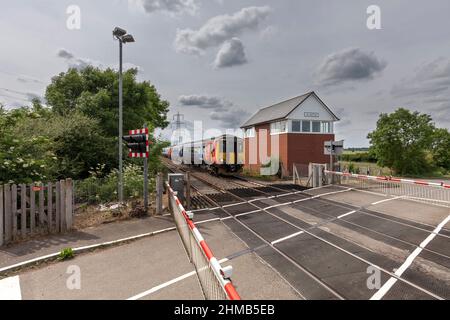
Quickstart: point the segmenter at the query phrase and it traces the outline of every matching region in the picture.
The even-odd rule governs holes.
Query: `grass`
[[[64,248],[66,249],[62,249],[59,254],[59,260],[63,260],[61,261],[72,259],[74,257],[74,253],[72,248]]]

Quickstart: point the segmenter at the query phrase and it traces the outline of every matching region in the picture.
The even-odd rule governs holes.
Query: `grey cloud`
[[[347,127],[351,125],[352,123],[349,112],[344,108],[340,107],[335,109],[335,114],[342,120],[336,123],[337,129]]]
[[[44,101],[43,97],[35,93],[29,92],[20,91],[6,88],[0,88],[0,96],[5,97],[12,101],[17,102],[17,100],[25,102],[30,102],[34,99],[39,99],[40,101]]]
[[[232,106],[232,103],[218,97],[213,96],[199,95],[183,95],[179,97],[179,102],[184,106],[193,106],[198,107],[203,109],[218,110],[226,110]]]
[[[75,57],[72,53],[64,49],[59,49],[57,53],[57,56],[65,60],[70,68],[74,68],[80,70],[85,68],[90,65],[96,65],[100,67],[102,65],[98,63],[96,63],[88,59]]]
[[[226,128],[232,129],[237,128],[241,127],[240,126],[250,114],[246,111],[241,109],[236,108],[232,108],[232,109],[224,111],[216,111],[211,113],[210,118],[213,120],[219,121],[221,122],[223,127]]]
[[[446,94],[448,100],[448,93],[450,86],[450,59],[441,57],[433,61],[424,64],[417,68],[414,73],[410,78],[404,79],[401,82],[394,86],[391,92],[394,96],[398,97],[417,96],[426,97],[427,100],[436,99],[436,94]],[[441,96],[440,99],[444,99],[446,98]]]
[[[187,13],[192,15],[196,13],[198,9],[198,0],[130,0],[129,2],[137,5],[144,9],[148,13],[157,12],[155,11],[160,11],[177,14]]]
[[[17,76],[17,81],[21,82],[22,83],[44,83],[44,82],[37,79],[32,78],[27,76],[19,76],[18,78]]]
[[[57,56],[64,59],[73,59],[74,57],[74,55],[65,49],[59,49],[57,53]]]
[[[231,40],[225,42],[219,51],[216,57],[214,64],[214,68],[222,68],[236,66],[246,64],[248,61],[245,53],[245,49],[243,44],[240,39],[236,38],[232,38]]]
[[[377,58],[374,52],[366,52],[358,48],[350,48],[331,54],[325,58],[316,71],[317,84],[328,86],[329,85],[336,85],[346,81],[363,80],[368,80],[373,79],[375,75],[383,71],[387,65],[386,62]]]
[[[109,67],[117,70],[119,65],[105,65],[98,61],[95,61],[87,58],[83,58],[77,57],[72,53],[65,49],[58,49],[57,56],[65,60],[69,68],[74,68],[78,70],[81,70],[89,66],[92,66],[100,68],[105,68]],[[141,67],[131,63],[125,62],[123,64],[123,69],[125,70],[133,68],[138,69],[139,73],[143,71]]]
[[[416,104],[421,104],[421,108],[425,109],[430,111],[434,119],[438,122],[450,122],[450,59],[441,57],[429,62],[425,63],[418,67],[409,78],[404,79],[392,87],[391,93],[394,97],[401,98],[409,98]]]
[[[209,20],[198,30],[186,29],[178,29],[175,41],[175,47],[178,52],[190,54],[201,54],[208,48],[220,45],[224,42],[243,33],[244,31],[257,29],[260,24],[271,12],[271,8],[266,5],[261,7],[250,7],[244,8],[232,15],[222,15],[214,17]]]

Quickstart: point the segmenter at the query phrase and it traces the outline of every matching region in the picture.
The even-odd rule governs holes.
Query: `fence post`
[[[5,243],[8,243],[12,238],[12,218],[11,197],[11,192],[10,185],[8,184],[4,186],[4,217],[5,239]]]
[[[191,189],[190,178],[190,174],[189,170],[186,174],[186,209],[188,210],[192,209],[190,208],[191,204]]]
[[[55,212],[56,231],[58,234],[61,230],[61,225],[60,221],[61,213],[61,204],[60,199],[61,191],[60,182],[58,181],[57,180],[56,185],[55,200],[56,198],[55,205],[56,209]]]
[[[16,186],[15,184],[11,186],[11,205],[12,225],[12,229],[13,227],[12,234],[13,239],[14,241],[17,237],[17,211],[18,213],[17,206],[17,184]]]
[[[3,231],[4,211],[3,208],[3,187],[4,186],[0,185],[0,247],[2,246],[4,242],[3,237],[4,234]]]
[[[163,187],[163,179],[162,173],[158,173],[156,179],[156,214],[159,215],[162,213],[162,209]]]
[[[35,196],[34,183],[33,183],[29,185],[30,189],[30,233],[34,235],[35,229],[36,217]]]
[[[72,179],[67,179],[66,182],[65,203],[66,201],[65,208],[65,213],[66,219],[65,217],[66,223],[66,230],[70,230],[72,228],[73,216],[73,192],[72,188],[73,184]]]
[[[48,183],[47,192],[47,212],[48,230],[49,232],[53,232],[54,228],[53,230],[53,186],[51,182]]]
[[[22,184],[20,185],[21,191],[21,236],[24,237],[25,237],[27,232],[26,231],[27,213],[26,196],[27,192],[27,188],[26,184]]]
[[[39,228],[41,233],[44,232],[45,228],[44,220],[45,216],[45,207],[44,209],[45,203],[44,190],[44,186],[41,182],[39,185]]]
[[[60,218],[61,232],[65,232],[66,230],[66,216],[65,212],[66,212],[65,208],[66,204],[65,197],[66,185],[64,180],[61,180],[60,183],[60,207],[61,205],[60,212]]]

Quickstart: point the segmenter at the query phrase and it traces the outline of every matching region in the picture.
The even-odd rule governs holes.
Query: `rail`
[[[450,184],[423,181],[417,180],[398,178],[387,176],[374,176],[324,170],[329,180],[334,182],[334,184],[339,184],[361,190],[384,194],[390,196],[412,200],[446,207],[450,207]]]
[[[166,186],[169,193],[169,198],[172,215],[174,220],[184,247],[192,263],[194,264],[200,285],[205,299],[210,300],[240,300],[240,296],[236,291],[230,279],[232,269],[231,266],[223,268],[215,257],[199,231],[180,202],[176,194],[167,182]]]

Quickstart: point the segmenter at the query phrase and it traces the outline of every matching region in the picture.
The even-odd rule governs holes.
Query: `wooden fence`
[[[41,184],[0,185],[0,246],[7,244],[13,241],[26,238],[34,235],[50,233],[61,233],[70,230],[72,226],[73,216],[73,183],[71,179],[67,179],[55,183]]]

